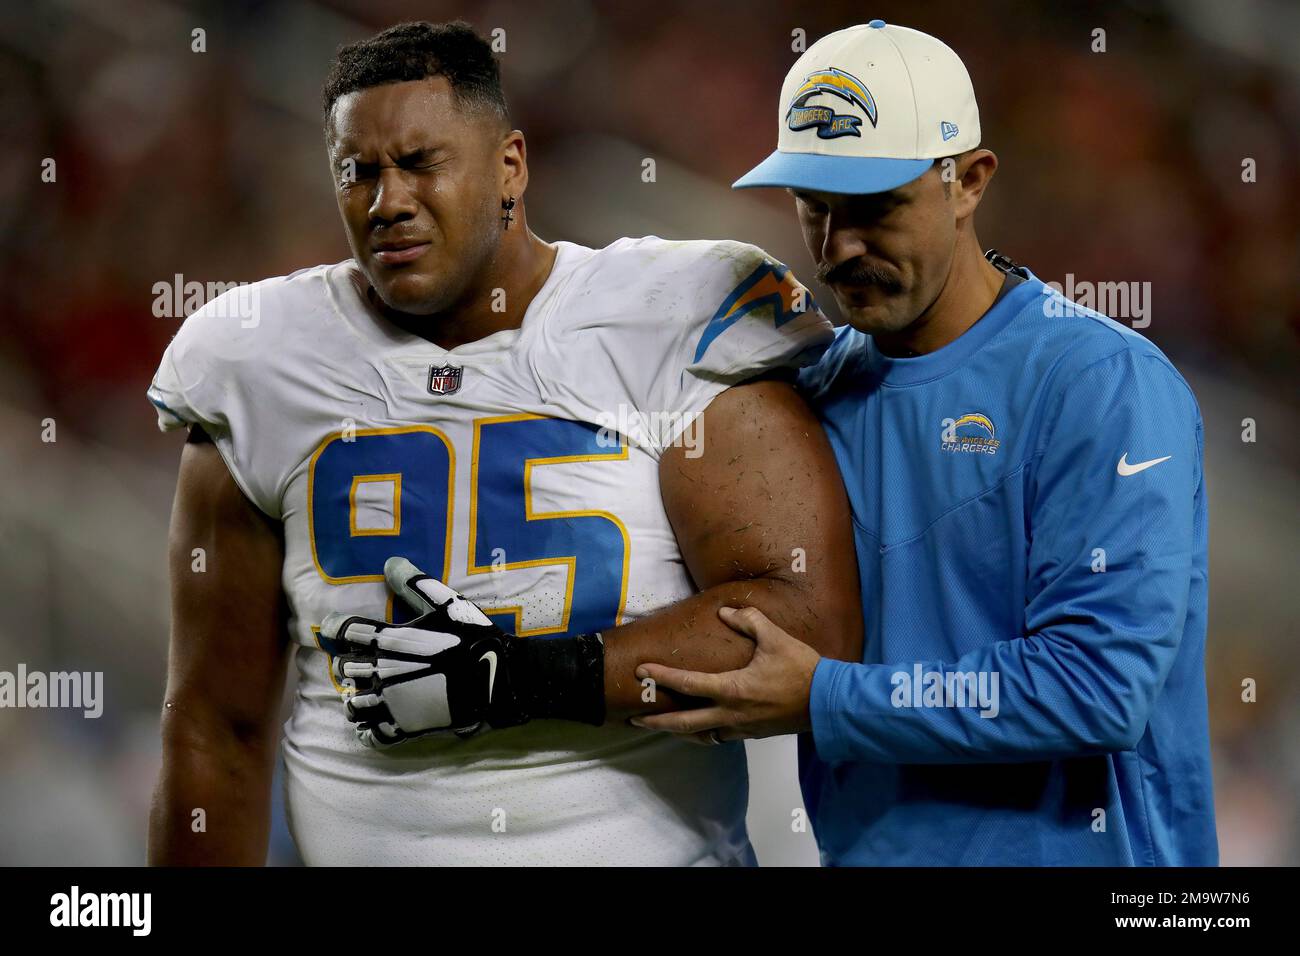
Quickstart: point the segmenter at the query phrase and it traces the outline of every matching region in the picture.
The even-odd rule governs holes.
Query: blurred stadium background
[[[1300,863],[1300,692],[1297,475],[1300,452],[1287,424],[1295,420],[1300,349],[1300,6],[1289,2],[937,3],[657,2],[231,2],[206,4],[40,0],[0,11],[0,99],[7,133],[0,154],[0,274],[8,317],[0,350],[0,669],[104,670],[107,705],[99,721],[66,711],[0,710],[0,864],[130,864],[142,862],[147,805],[158,762],[157,715],[164,682],[167,623],[164,541],[181,439],[159,434],[143,391],[178,321],[153,317],[153,285],[181,273],[187,280],[248,281],[346,257],[322,148],[318,89],[335,46],[404,19],[468,19],[482,32],[505,29],[505,90],[531,150],[530,222],[542,237],[602,245],[620,236],[729,237],[758,243],[806,276],[810,271],[787,198],[729,191],[728,184],[773,147],[776,101],[797,27],[809,38],[876,16],[937,34],[965,58],[980,99],[984,140],[1003,164],[979,215],[979,236],[1048,279],[1152,282],[1151,336],[1173,357],[1196,389],[1205,416],[1212,555],[1208,670],[1222,862],[1229,864]],[[791,809],[799,804],[789,739],[754,748],[751,829],[764,863],[816,863],[810,835],[790,833]],[[281,824],[270,856],[275,863],[297,859]],[[1257,161],[1258,182],[1242,183],[1242,158]],[[1258,681],[1258,702],[1241,702],[1243,679]],[[206,53],[191,53],[191,29],[206,30]],[[657,160],[657,183],[641,182],[644,157]],[[40,181],[44,158],[57,159],[57,182]],[[57,443],[40,440],[45,418],[57,421]],[[1107,53],[1091,52],[1095,28],[1105,29]],[[1242,442],[1244,418],[1257,422],[1257,442]]]

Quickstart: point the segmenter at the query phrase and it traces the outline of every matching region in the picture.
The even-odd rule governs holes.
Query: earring
[[[501,218],[503,222],[503,228],[509,229],[510,224],[514,219],[512,211],[516,203],[516,199],[513,195],[508,198],[510,199],[502,201],[503,214]]]

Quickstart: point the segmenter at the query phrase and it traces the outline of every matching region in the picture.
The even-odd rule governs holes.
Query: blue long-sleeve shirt
[[[1025,270],[1028,279],[1010,290],[966,333],[935,353],[911,358],[888,358],[862,333],[844,327],[820,363],[800,376],[833,444],[852,506],[866,628],[862,664],[822,660],[811,684],[812,733],[800,740],[801,784],[825,864],[1213,865],[1217,863],[1204,672],[1207,583],[1207,524],[1199,408],[1185,381],[1152,343],[1124,326],[1071,304]]]

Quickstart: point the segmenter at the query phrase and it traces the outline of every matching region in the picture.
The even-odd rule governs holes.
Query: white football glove
[[[343,696],[348,715],[364,744],[377,747],[389,746],[414,737],[440,732],[471,736],[486,722],[497,728],[527,721],[509,688],[512,649],[522,640],[499,629],[476,605],[441,582],[423,573],[404,557],[392,557],[386,562],[384,572],[388,586],[419,616],[401,625],[340,613],[331,614],[321,624],[321,636],[346,646],[333,660],[334,675],[347,690]]]

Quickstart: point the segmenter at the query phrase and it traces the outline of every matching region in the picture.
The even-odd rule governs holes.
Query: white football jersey
[[[540,638],[609,630],[689,596],[693,587],[662,504],[657,462],[668,443],[691,441],[692,418],[726,387],[774,367],[808,364],[831,340],[832,328],[784,267],[746,243],[670,240],[619,240],[600,251],[561,241],[553,270],[520,325],[448,351],[400,329],[371,307],[354,261],[312,268],[225,294],[188,318],[168,348],[149,393],[164,430],[198,422],[209,432],[240,488],[261,510],[283,523],[286,551],[282,580],[297,650],[298,695],[284,734],[287,816],[302,857],[310,864],[741,864],[753,861],[746,831],[747,771],[741,743],[705,748],[632,728],[540,720],[472,738],[425,738],[379,752],[361,745],[348,721],[317,628],[335,610],[391,620],[396,612],[381,576],[386,558],[400,554],[472,599],[509,632]]]

